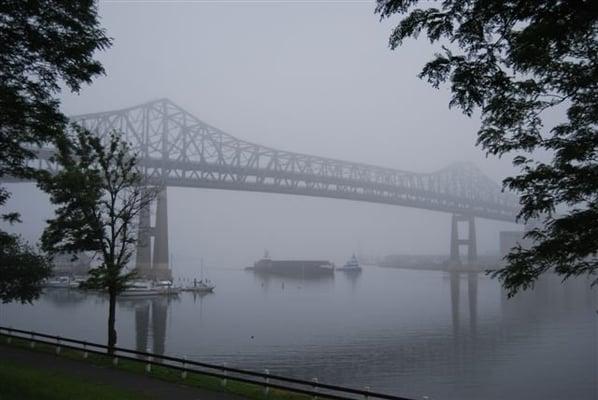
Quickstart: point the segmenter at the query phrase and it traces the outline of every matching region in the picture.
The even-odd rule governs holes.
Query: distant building
[[[76,259],[74,259],[73,254],[59,254],[54,257],[53,262],[54,266],[52,272],[54,276],[80,276],[87,275],[91,265],[92,258],[83,252],[76,255]]]

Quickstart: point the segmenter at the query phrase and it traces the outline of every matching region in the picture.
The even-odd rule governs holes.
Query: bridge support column
[[[460,246],[465,245],[467,246],[467,265],[474,265],[477,261],[477,244],[476,239],[475,218],[472,216],[457,215],[455,214],[452,217],[451,232],[450,261],[451,265],[461,265],[460,250]],[[459,237],[459,222],[468,222],[468,233],[467,238],[463,239]]]
[[[139,277],[146,278],[150,278],[151,276],[152,263],[151,250],[151,243],[152,231],[150,217],[150,206],[149,204],[141,210],[139,216],[139,220],[136,251],[136,270]]]
[[[172,280],[172,273],[169,267],[168,228],[167,201],[167,193],[165,187],[158,195],[157,200],[155,226],[151,228],[150,217],[150,206],[148,205],[140,214],[136,260],[136,269],[138,274],[141,278],[155,280]],[[152,255],[151,238],[154,237],[153,246],[153,253]]]
[[[172,279],[172,274],[169,265],[168,227],[167,202],[167,193],[165,187],[159,194],[157,200],[156,220],[154,245],[153,266],[154,278],[158,280],[168,280]]]

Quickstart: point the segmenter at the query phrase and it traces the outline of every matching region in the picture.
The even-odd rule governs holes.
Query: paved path
[[[225,393],[213,392],[163,381],[139,374],[107,367],[98,366],[87,362],[68,359],[50,354],[13,347],[2,344],[0,348],[0,364],[4,360],[17,364],[22,364],[26,366],[32,366],[44,370],[52,370],[74,378],[85,379],[142,394],[148,397],[158,399],[199,400],[242,400],[242,397]]]

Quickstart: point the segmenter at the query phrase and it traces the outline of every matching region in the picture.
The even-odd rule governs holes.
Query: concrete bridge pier
[[[139,215],[136,256],[136,270],[138,275],[143,278],[148,278],[151,274],[152,263],[151,246],[151,242],[152,232],[150,216],[150,206],[148,205],[142,209]]]
[[[150,204],[140,213],[136,259],[136,268],[140,277],[145,279],[158,280],[172,280],[172,272],[169,266],[168,225],[167,202],[167,194],[166,187],[160,191],[157,197],[155,226],[151,228],[150,215]],[[153,251],[152,253],[151,239],[153,237]]]
[[[473,266],[477,261],[477,246],[476,239],[475,218],[471,215],[461,215],[453,214],[452,218],[451,231],[450,264],[453,266],[458,266],[462,265],[460,254],[460,247],[464,245],[467,246],[467,265]],[[467,238],[461,238],[459,234],[459,222],[466,222],[468,225],[467,234]]]
[[[157,280],[168,280],[172,279],[172,273],[169,266],[168,226],[167,201],[167,192],[165,187],[159,194],[157,199],[156,218],[153,260],[153,266],[154,278]]]

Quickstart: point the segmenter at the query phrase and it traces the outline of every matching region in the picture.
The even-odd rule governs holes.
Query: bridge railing
[[[181,378],[185,379],[187,373],[196,373],[221,379],[222,385],[225,386],[228,380],[262,386],[266,395],[270,389],[277,389],[310,396],[314,399],[323,398],[338,400],[378,399],[393,400],[413,400],[407,398],[393,395],[323,383],[319,382],[315,379],[310,381],[270,374],[266,369],[264,373],[202,362],[181,358],[118,347],[115,347],[112,354],[108,354],[108,346],[91,342],[31,331],[0,326],[0,333],[9,344],[14,339],[28,340],[32,348],[36,343],[54,346],[58,355],[62,348],[82,352],[83,358],[87,358],[89,354],[96,354],[111,357],[115,366],[119,359],[139,362],[146,365],[146,371],[151,372],[151,366],[165,367],[181,372]]]

